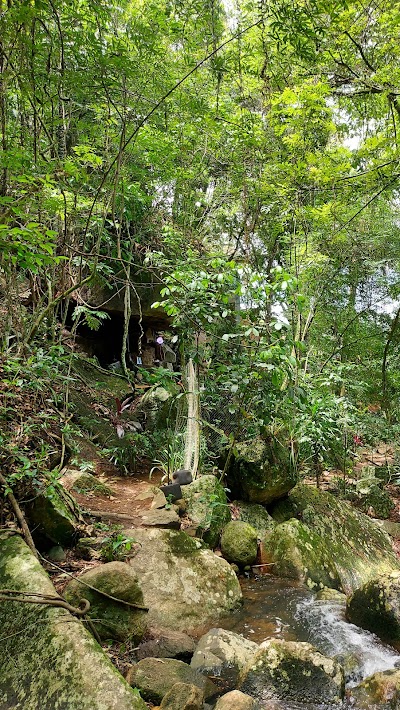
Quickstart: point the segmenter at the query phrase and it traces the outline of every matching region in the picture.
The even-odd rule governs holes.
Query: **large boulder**
[[[277,640],[272,640],[263,643],[260,649],[240,675],[239,689],[260,701],[264,701],[274,697],[284,700],[290,700],[303,703],[320,703],[322,698],[325,703],[340,703],[344,695],[344,675],[343,670],[339,664],[333,660],[322,655],[310,643],[292,642]]]
[[[215,710],[258,710],[258,705],[254,699],[238,690],[234,690],[227,693],[218,699]]]
[[[357,709],[364,710],[370,710],[377,707],[381,710],[397,710],[400,706],[400,670],[394,669],[382,672],[378,672],[373,675],[368,677],[360,684],[351,690],[351,699]]]
[[[163,698],[161,703],[160,710],[203,710],[204,704],[204,693],[201,689],[194,685],[186,683],[176,683]]]
[[[273,564],[271,570],[274,575],[299,580],[306,583],[310,588],[319,588],[326,587],[340,589],[340,578],[333,558],[328,547],[322,538],[309,527],[296,519],[292,519],[277,526],[268,538],[264,540],[263,551],[263,562]]]
[[[136,644],[142,640],[147,624],[147,612],[131,606],[128,604],[144,606],[142,591],[138,583],[137,576],[129,565],[123,562],[116,561],[107,563],[91,569],[69,582],[64,591],[65,598],[73,605],[77,606],[82,598],[88,599],[91,605],[88,616],[93,618],[96,630],[100,637],[104,639],[110,638],[121,641],[132,641]],[[103,592],[110,596],[123,600],[122,602],[117,602],[99,593]]]
[[[34,529],[34,533],[35,539],[43,540],[50,540],[55,543],[64,546],[71,546],[76,543],[83,528],[83,523],[78,506],[68,493],[59,485],[52,485],[45,491],[40,492],[26,507],[26,514]]]
[[[234,494],[246,501],[254,503],[268,504],[284,496],[295,486],[297,479],[290,464],[289,447],[282,446],[277,440],[269,441],[257,438],[249,442],[243,442],[236,444],[227,474],[229,488],[233,490]]]
[[[380,575],[400,570],[400,565],[394,553],[388,536],[367,516],[356,510],[347,502],[336,498],[331,494],[303,484],[298,484],[289,494],[286,499],[275,504],[271,514],[278,523],[293,518],[299,518],[304,526],[313,534],[315,542],[326,547],[339,576],[342,590],[348,595],[370,580]]]
[[[131,666],[126,677],[129,684],[133,687],[138,688],[141,694],[146,701],[159,704],[176,683],[182,683],[194,685],[202,691],[206,700],[213,698],[217,692],[216,686],[207,678],[199,673],[183,662],[173,659],[146,658],[140,661],[135,665]]]
[[[229,522],[231,517],[226,495],[224,488],[215,476],[211,475],[204,475],[197,479],[192,483],[182,487],[182,495],[187,505],[187,514],[193,524],[197,536],[201,537],[211,547],[215,547],[219,541],[219,537],[224,526]]]
[[[276,524],[272,517],[262,505],[249,503],[244,501],[236,500],[231,504],[237,516],[238,520],[245,522],[252,526],[257,532],[258,538],[262,540],[273,530]]]
[[[216,684],[226,690],[233,689],[236,685],[239,673],[250,661],[259,650],[259,645],[233,632],[218,628],[211,630],[200,639],[191,661],[191,667],[205,675],[212,676],[215,680]]]
[[[142,397],[135,409],[135,416],[145,420],[146,424],[146,430],[156,430],[165,429],[175,423],[177,408],[177,403],[176,396],[179,392],[179,389],[171,383],[169,389],[159,386],[151,387]]]
[[[15,710],[22,708],[26,710],[51,710],[65,708],[69,710],[146,710],[146,705],[131,689],[81,622],[64,609],[50,606],[1,601],[0,607],[0,624],[2,632],[2,641],[0,645],[0,708]],[[57,593],[45,571],[19,536],[8,537],[3,533],[0,537],[0,588],[57,597]]]
[[[258,541],[258,536],[257,532],[250,524],[240,521],[231,521],[224,527],[221,538],[221,550],[223,555],[228,561],[236,563],[242,566],[250,565],[254,563],[257,557]]]
[[[203,546],[202,542],[192,538],[181,531],[150,529],[136,529],[125,532],[140,543],[139,550],[129,563],[137,576],[143,593],[145,606],[150,607],[148,625],[161,626],[189,632],[217,620],[220,616],[235,610],[241,605],[242,595],[239,583],[234,572],[228,563]]]
[[[391,644],[400,650],[400,572],[395,576],[382,576],[368,582],[362,587],[356,590],[348,601],[346,611],[348,619],[353,623],[375,633],[384,641]]]

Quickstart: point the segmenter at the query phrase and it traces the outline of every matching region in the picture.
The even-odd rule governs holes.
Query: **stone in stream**
[[[239,520],[249,524],[257,531],[258,539],[263,539],[270,534],[276,525],[276,524],[272,517],[262,505],[249,503],[239,500],[235,500],[232,505],[232,506],[236,511]]]
[[[276,576],[299,580],[306,583],[310,588],[340,588],[340,580],[338,572],[329,550],[322,539],[313,529],[295,518],[276,526],[268,538],[264,539],[263,550],[263,562],[273,563],[271,572]]]
[[[190,537],[181,531],[138,528],[131,530],[125,530],[125,534],[135,539],[141,545],[133,558],[129,559],[129,564],[137,577],[143,593],[145,606],[150,607],[148,619],[149,625],[166,627],[189,633],[193,630],[215,622],[221,616],[237,609],[242,603],[242,592],[235,573],[227,562],[205,547],[201,541]]]
[[[240,498],[251,503],[269,504],[285,495],[295,486],[297,479],[290,462],[290,447],[281,444],[276,440],[268,442],[259,437],[247,442],[240,442],[236,444],[227,473],[228,486]]]
[[[384,641],[400,650],[400,572],[389,576],[381,576],[368,582],[362,587],[356,590],[347,603],[347,617],[353,623],[376,634]]]
[[[217,545],[222,529],[230,521],[231,516],[225,491],[217,477],[212,475],[205,475],[200,477],[190,484],[182,487],[182,495],[187,505],[187,515],[192,522],[197,536],[202,538],[212,549]]]
[[[204,704],[204,693],[201,689],[194,685],[185,683],[176,683],[164,697],[160,706],[160,710],[203,710]]]
[[[342,667],[335,661],[321,654],[309,643],[274,640],[264,641],[258,652],[240,674],[238,687],[243,691],[261,702],[274,698],[304,703],[319,703],[322,699],[328,703],[340,703],[344,695],[344,675]]]
[[[250,661],[259,650],[258,644],[244,638],[236,633],[219,628],[211,629],[211,630],[200,639],[196,647],[191,663],[191,667],[205,675],[213,677],[214,682],[225,691],[236,687],[239,673]]]
[[[310,544],[318,555],[318,548],[324,549],[328,555],[329,566],[335,569],[340,580],[340,587],[346,594],[350,594],[368,581],[380,575],[400,570],[400,564],[394,553],[388,536],[367,516],[356,510],[348,503],[316,488],[299,483],[289,494],[286,499],[275,504],[271,513],[278,523],[292,519],[300,519],[311,535]],[[290,561],[292,553],[296,554],[296,539],[288,540],[282,552],[276,555],[276,561],[283,565],[286,559]],[[325,554],[321,561],[321,574],[326,575]],[[324,583],[334,588],[335,584]],[[285,537],[283,531],[281,537]]]
[[[220,698],[215,706],[215,710],[258,710],[259,706],[257,702],[254,699],[238,690],[234,690],[227,693]]]
[[[256,530],[248,523],[237,520],[230,522],[224,527],[221,538],[221,550],[224,558],[241,566],[250,565],[254,563],[257,557],[258,541],[258,535]]]
[[[370,710],[377,707],[381,710],[398,710],[400,707],[400,670],[394,669],[382,672],[378,672],[367,678],[360,684],[351,690],[350,696],[357,709],[364,710]]]
[[[146,704],[132,690],[91,635],[80,621],[63,608],[3,601],[0,605],[0,623],[2,639],[0,646],[0,707],[5,710],[52,710],[64,708],[70,710],[146,710]],[[0,588],[7,588],[22,592],[58,596],[46,572],[20,537],[0,534]]]
[[[79,605],[80,599],[85,598],[90,602],[91,606],[88,616],[93,617],[97,633],[103,639],[113,639],[121,641],[132,641],[136,644],[142,640],[147,626],[147,612],[129,606],[112,600],[87,587],[85,583],[109,595],[133,604],[144,605],[142,592],[135,573],[127,563],[115,561],[101,565],[91,569],[68,583],[64,591],[64,595],[68,602],[75,606]]]
[[[159,704],[176,683],[183,683],[196,686],[203,692],[206,700],[213,699],[217,692],[216,686],[208,679],[181,661],[170,659],[147,658],[140,661],[135,665],[131,666],[127,674],[126,679],[131,686],[138,688],[143,698],[148,702]]]

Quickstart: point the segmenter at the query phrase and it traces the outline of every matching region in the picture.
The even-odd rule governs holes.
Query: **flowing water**
[[[393,648],[386,646],[374,635],[350,623],[345,620],[345,605],[340,601],[317,600],[314,594],[299,584],[269,576],[243,580],[242,587],[245,601],[243,608],[221,625],[259,644],[266,639],[275,638],[291,641],[305,641],[310,643],[326,656],[336,657],[345,668],[346,678],[346,688],[351,688],[370,675],[400,666],[400,656]],[[323,704],[316,706],[279,703],[279,707],[290,708],[325,708]],[[269,704],[265,707],[274,708],[273,704]]]

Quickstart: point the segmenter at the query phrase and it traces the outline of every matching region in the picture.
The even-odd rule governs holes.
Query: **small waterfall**
[[[306,640],[312,644],[323,654],[332,657],[337,657],[344,667],[347,677],[347,688],[358,684],[363,679],[379,671],[386,671],[400,665],[400,655],[393,649],[385,645],[374,635],[346,621],[345,616],[345,604],[335,601],[317,600],[313,597],[298,602],[295,611],[295,619],[302,627],[307,636]]]

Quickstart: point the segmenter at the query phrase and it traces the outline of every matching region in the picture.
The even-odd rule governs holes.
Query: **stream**
[[[297,583],[269,576],[241,580],[244,599],[243,608],[219,625],[240,634],[258,644],[271,637],[291,641],[305,641],[310,643],[325,655],[331,657],[335,656],[345,668],[347,689],[359,684],[363,679],[377,672],[391,669],[400,665],[400,655],[392,648],[383,644],[376,636],[350,623],[345,620],[345,605],[340,601],[317,600],[312,592]],[[280,702],[278,708],[316,710],[326,708],[326,705],[308,705]]]

